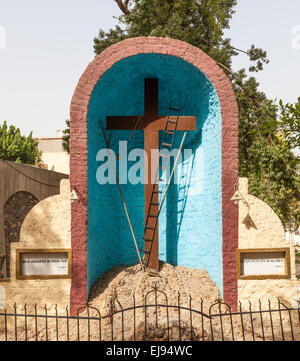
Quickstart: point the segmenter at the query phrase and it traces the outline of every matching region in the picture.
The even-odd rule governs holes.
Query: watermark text
[[[177,165],[180,165],[191,157],[193,153],[191,149],[185,149],[182,151],[179,149],[166,150],[168,149],[151,149],[151,154],[147,154],[145,150],[140,148],[136,148],[128,152],[126,141],[119,141],[119,150],[117,154],[111,149],[103,149],[99,150],[96,156],[96,161],[101,163],[97,169],[96,174],[97,181],[100,185],[111,184],[134,184],[155,184],[159,181],[167,183],[172,176],[174,179],[174,183],[177,184],[178,176],[178,169]]]

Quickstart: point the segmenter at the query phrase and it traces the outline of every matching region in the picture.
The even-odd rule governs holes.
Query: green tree
[[[65,122],[67,127],[63,132],[64,136],[62,137],[63,143],[63,147],[65,151],[69,154],[70,154],[70,120],[66,120]]]
[[[297,103],[293,104],[283,104],[282,100],[280,100],[279,105],[279,128],[281,132],[284,136],[286,140],[290,143],[291,147],[300,148],[300,96]]]
[[[21,135],[20,129],[13,126],[12,125],[8,127],[6,121],[4,121],[3,125],[0,125],[0,158],[18,163],[29,164],[33,165],[40,164],[41,160],[41,153],[38,149],[38,142],[32,138],[32,131],[27,137]]]
[[[200,48],[217,61],[230,69],[232,56],[236,55],[242,52],[247,54],[252,63],[248,70],[253,71],[257,71],[262,69],[264,63],[268,63],[266,52],[252,45],[248,51],[244,51],[231,46],[230,39],[224,38],[224,29],[229,29],[229,22],[235,12],[234,8],[238,0],[221,0],[217,1],[211,0],[154,0],[150,1],[144,0],[135,0],[131,1],[132,5],[130,10],[129,7],[130,1],[115,0],[123,13],[118,19],[120,24],[107,32],[100,30],[97,38],[94,39],[94,50],[96,55],[100,53],[108,47],[124,39],[134,37],[145,36],[168,37],[178,39]]]
[[[280,137],[266,139],[266,137],[256,136],[249,150],[249,160],[247,176],[249,177],[250,192],[269,204],[282,220],[290,225],[292,223],[293,230],[297,230],[300,224],[300,212],[299,176],[297,173],[297,167],[299,160],[290,150],[289,143]]]
[[[249,71],[254,72],[262,71],[264,65],[268,63],[267,54],[263,49],[257,48],[253,45],[246,51],[233,46],[230,39],[224,37],[224,30],[230,28],[229,23],[235,11],[237,0],[131,0],[115,0],[123,13],[118,19],[119,24],[107,32],[100,30],[98,36],[94,40],[94,49],[96,56],[108,47],[124,39],[139,36],[146,36],[169,37],[185,41],[201,49],[214,59],[225,72],[231,81],[235,92],[239,108],[239,176],[249,177],[249,184],[250,192],[270,205],[277,213],[285,225],[292,221],[299,225],[299,217],[300,211],[297,205],[299,201],[299,175],[297,171],[299,164],[299,159],[292,152],[292,148],[299,140],[299,105],[277,105],[259,90],[259,85],[254,76],[247,76],[245,68],[234,72],[231,67],[233,57],[242,53],[247,55],[250,62]]]

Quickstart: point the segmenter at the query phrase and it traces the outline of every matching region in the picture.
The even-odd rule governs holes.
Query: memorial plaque
[[[17,279],[47,278],[70,278],[70,273],[71,259],[69,250],[17,250]]]
[[[289,248],[284,248],[280,249],[263,249],[241,250],[237,250],[237,262],[238,278],[243,279],[255,279],[278,278],[290,278],[290,260],[289,256],[290,252]]]

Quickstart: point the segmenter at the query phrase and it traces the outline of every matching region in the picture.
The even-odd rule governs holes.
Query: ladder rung
[[[145,250],[141,249],[139,249],[141,253],[142,252],[148,254],[150,254],[150,251]]]
[[[143,237],[144,241],[149,242],[153,242],[153,239],[148,238],[144,238]]]
[[[157,178],[156,181],[158,181],[163,182],[164,180],[165,179]]]
[[[167,134],[171,134],[172,136],[175,132],[175,130],[165,130],[166,135]]]
[[[177,120],[175,121],[169,119],[166,121],[173,124],[177,124]]]
[[[153,193],[157,194],[161,194],[163,192],[159,190],[153,190]]]
[[[155,206],[159,206],[160,204],[156,202],[150,202],[150,204]]]
[[[147,218],[148,217],[155,218],[158,218],[158,215],[152,214],[148,214]]]
[[[170,110],[177,111],[178,113],[179,109],[171,107],[169,107]]]
[[[145,226],[145,229],[148,229],[155,230],[155,227],[149,226]]]
[[[161,144],[169,147],[172,147],[172,144],[166,143],[163,143]]]

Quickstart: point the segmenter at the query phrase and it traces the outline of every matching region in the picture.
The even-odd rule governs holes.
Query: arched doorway
[[[24,191],[20,191],[13,194],[7,201],[4,206],[4,218],[5,240],[6,262],[6,277],[9,278],[10,276],[10,244],[13,242],[19,242],[20,237],[20,233],[21,227],[25,218],[28,213],[39,201],[33,194]]]

